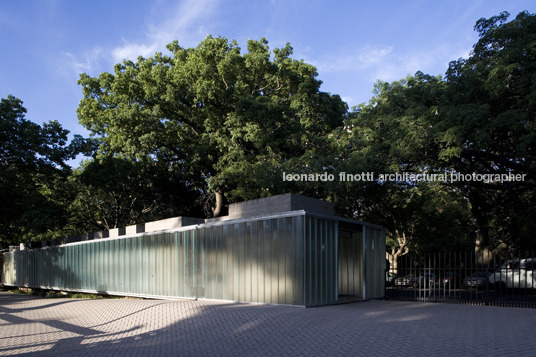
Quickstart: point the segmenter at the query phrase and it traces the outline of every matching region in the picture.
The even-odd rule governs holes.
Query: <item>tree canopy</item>
[[[436,137],[441,145],[438,157],[459,172],[472,172],[526,174],[526,180],[489,184],[473,181],[458,186],[466,195],[471,204],[471,209],[478,226],[478,242],[483,246],[499,242],[534,248],[530,238],[534,238],[527,214],[535,212],[534,196],[536,165],[536,16],[523,11],[508,23],[509,13],[502,13],[489,19],[480,19],[474,27],[481,39],[475,44],[471,58],[451,62],[446,75],[448,102],[442,107],[443,127]]]
[[[65,186],[72,198],[68,206],[68,229],[71,234],[108,230],[116,228],[179,215],[194,216],[202,214],[200,210],[195,210],[192,203],[199,198],[195,191],[180,177],[176,176],[166,168],[153,162],[149,165],[140,161],[133,161],[118,157],[100,157],[84,161],[80,167],[74,170]]]
[[[342,124],[348,108],[339,96],[321,92],[316,70],[313,66],[291,58],[293,48],[288,45],[271,53],[266,40],[248,41],[246,54],[242,54],[236,42],[230,42],[224,38],[213,38],[209,36],[195,48],[181,48],[177,41],[168,45],[171,56],[158,53],[149,58],[138,58],[137,62],[127,61],[116,65],[114,74],[102,73],[96,78],[83,74],[79,82],[83,87],[84,97],[78,109],[79,121],[102,141],[101,153],[119,154],[132,160],[166,162],[171,169],[180,171],[203,195],[214,194],[215,198],[212,215],[220,215],[224,196],[231,200],[253,198],[277,193],[282,164],[322,144],[325,135]]]
[[[369,160],[369,169],[450,174],[457,178],[459,174],[515,175],[526,179],[488,182],[483,180],[447,180],[443,186],[465,200],[477,233],[476,248],[501,247],[534,248],[534,226],[530,217],[535,211],[534,196],[536,192],[534,181],[536,158],[534,154],[535,145],[536,53],[536,16],[524,12],[508,23],[506,13],[487,19],[480,19],[474,27],[480,37],[469,58],[451,62],[444,79],[427,75],[420,72],[403,80],[391,83],[379,82],[375,90],[375,95],[369,104],[355,108],[347,125],[351,129],[344,142],[349,151],[348,159]],[[393,198],[384,184],[387,197]],[[417,186],[409,185],[408,190],[412,191]],[[402,188],[406,183],[398,183],[398,189]]]
[[[510,21],[508,13],[477,21],[475,29],[480,37],[469,57],[452,61],[444,76],[433,76],[419,72],[394,82],[377,81],[371,100],[350,110],[338,95],[322,92],[316,67],[294,58],[291,45],[270,50],[266,39],[248,41],[244,52],[235,41],[208,36],[195,48],[182,48],[176,40],[167,46],[169,52],[116,64],[112,73],[104,72],[95,77],[80,74],[83,97],[77,110],[79,122],[91,132],[91,139],[67,141],[67,133],[56,121],[40,125],[27,121],[21,101],[11,96],[1,101],[0,164],[2,241],[42,240],[56,235],[106,229],[177,215],[201,215],[216,216],[225,213],[225,203],[289,192],[300,193],[334,202],[337,214],[381,224],[388,229],[390,260],[410,250],[462,249],[473,243],[477,249],[536,249],[534,217],[536,213],[536,117],[536,15],[524,11]],[[379,173],[404,173],[446,174],[447,179],[435,181],[378,180]],[[331,173],[336,179],[330,182],[289,182],[282,179],[282,173],[312,174]],[[458,174],[513,175],[524,180],[452,180]],[[373,173],[376,180],[339,181],[340,173]],[[91,157],[73,171],[65,162],[81,150]]]
[[[68,133],[56,120],[39,125],[25,119],[26,110],[21,100],[11,95],[0,101],[0,179],[0,241],[6,243],[28,241],[37,237],[41,239],[49,238],[52,231],[62,229],[66,223],[65,208],[68,201],[62,189],[62,185],[71,170],[66,161],[75,157],[82,146],[83,140],[77,136],[70,144],[67,137]]]

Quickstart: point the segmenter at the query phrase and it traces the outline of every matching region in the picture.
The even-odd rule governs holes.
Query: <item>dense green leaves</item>
[[[96,79],[83,74],[80,79],[85,94],[78,110],[79,121],[103,141],[101,152],[108,150],[134,160],[163,162],[180,167],[189,181],[203,193],[225,194],[229,199],[234,200],[278,193],[273,183],[280,180],[280,166],[287,161],[321,145],[323,136],[341,124],[348,107],[339,98],[319,91],[321,82],[316,79],[316,68],[291,58],[292,48],[274,49],[272,57],[266,40],[248,41],[247,52],[243,55],[235,42],[209,36],[195,48],[183,49],[177,42],[167,45],[173,56],[159,54],[147,59],[140,57],[136,63],[129,61],[116,65],[114,74],[103,73]]]
[[[506,22],[509,15],[505,13],[491,18],[479,20],[474,28],[481,34],[470,59],[452,62],[446,76],[449,101],[443,106],[444,126],[449,128],[449,136],[437,136],[443,144],[442,152],[445,162],[459,172],[472,172],[526,174],[527,179],[523,181],[488,184],[472,182],[458,186],[469,199],[474,216],[479,227],[479,239],[481,246],[502,242],[528,248],[534,247],[533,234],[526,234],[524,227],[529,223],[517,220],[528,211],[534,210],[534,178],[536,174],[536,101],[536,16],[523,11],[511,22]],[[453,151],[458,151],[458,155],[448,155]]]
[[[292,46],[270,50],[267,40],[249,41],[245,52],[234,41],[209,36],[194,48],[182,48],[177,41],[167,45],[168,53],[116,64],[112,72],[93,77],[82,74],[79,81],[84,95],[77,111],[80,123],[90,130],[92,139],[67,141],[67,134],[56,121],[39,126],[24,119],[22,103],[12,96],[1,101],[1,150],[0,154],[2,193],[2,239],[10,241],[113,228],[178,215],[200,215],[203,207],[208,215],[223,214],[224,199],[230,202],[288,192],[299,193],[335,202],[337,214],[387,226],[391,258],[410,250],[461,249],[475,243],[480,250],[490,247],[535,248],[533,215],[536,211],[536,126],[536,15],[523,12],[510,22],[508,13],[477,21],[475,29],[480,36],[469,58],[451,62],[444,78],[419,73],[391,83],[377,81],[371,101],[350,110],[339,96],[321,92],[316,67],[292,58]],[[404,173],[441,174],[502,174],[525,175],[525,180],[497,182],[440,180],[435,182],[378,181],[379,174]],[[334,182],[299,182],[282,180],[282,172],[294,174],[334,174]],[[65,161],[80,151],[92,157],[71,173]],[[340,174],[372,173],[376,180],[339,181]]]
[[[154,164],[148,166],[142,162],[131,161],[123,158],[105,157],[83,162],[80,168],[76,169],[71,176],[66,186],[73,198],[68,208],[69,220],[68,228],[70,233],[83,233],[111,229],[179,215],[197,215],[201,213],[192,211],[192,203],[196,200],[197,196],[179,176],[175,175],[166,168],[159,167]]]
[[[521,12],[514,21],[506,22],[508,14],[504,13],[490,19],[480,19],[475,27],[481,36],[469,58],[452,62],[444,80],[419,73],[402,81],[377,84],[374,97],[369,104],[355,109],[349,120],[349,131],[344,142],[349,150],[348,161],[362,167],[363,160],[368,160],[366,167],[371,170],[387,170],[393,172],[404,172],[462,174],[500,174],[525,175],[523,180],[490,183],[482,180],[448,181],[433,190],[458,193],[458,207],[470,211],[477,233],[477,248],[495,247],[500,244],[516,248],[535,248],[534,235],[526,213],[534,211],[536,162],[535,149],[536,47],[536,16]],[[382,221],[389,227],[389,221],[395,220],[410,223],[412,227],[419,223],[417,217],[400,218],[404,213],[394,209],[396,196],[390,191],[392,184],[383,184],[376,197],[385,197],[392,209],[384,213]],[[400,200],[409,204],[415,199],[414,190],[429,190],[428,186],[401,182],[394,185],[404,193]],[[411,212],[425,213],[425,206],[411,208]],[[391,233],[395,240],[401,230],[393,226]],[[371,190],[367,188],[362,196],[366,197]],[[408,235],[410,227],[402,229]],[[433,230],[435,222],[428,227]]]
[[[16,243],[51,236],[51,232],[62,229],[65,222],[65,208],[68,199],[63,192],[63,183],[71,170],[65,162],[75,156],[83,140],[77,138],[71,144],[67,144],[67,131],[63,129],[60,124],[54,121],[41,126],[25,119],[26,109],[22,106],[22,101],[12,96],[0,100],[0,171],[0,240],[3,244]]]

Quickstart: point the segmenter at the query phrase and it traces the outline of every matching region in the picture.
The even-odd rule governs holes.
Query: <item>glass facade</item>
[[[361,227],[361,231],[352,233],[349,239],[340,237],[338,218],[311,215],[302,210],[270,216],[224,221],[185,227],[175,230],[85,241],[38,249],[16,250],[4,254],[2,282],[7,285],[74,291],[167,298],[200,298],[306,306],[316,306],[336,303],[341,295],[349,294],[366,298],[382,298],[384,293],[385,235],[381,228],[356,222],[355,227]]]

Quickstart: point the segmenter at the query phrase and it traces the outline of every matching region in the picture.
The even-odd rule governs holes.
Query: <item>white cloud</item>
[[[364,68],[368,68],[382,62],[392,51],[394,49],[390,46],[382,48],[372,48],[367,45],[358,55],[358,59],[360,66]]]
[[[353,103],[354,101],[354,99],[352,97],[344,96],[340,98],[345,102],[349,104],[349,103]]]
[[[69,52],[60,52],[59,62],[55,62],[54,66],[58,72],[68,75],[77,75],[83,72],[91,72],[94,68],[98,66],[100,62],[104,59],[104,53],[103,49],[99,47],[95,47],[89,51],[79,56],[77,56]]]
[[[95,67],[99,61],[103,60],[103,52],[102,48],[98,47],[94,47],[92,50],[82,55],[81,58],[78,57],[69,52],[60,52],[64,57],[65,62],[68,68],[76,73],[92,71],[90,70]]]
[[[454,48],[451,45],[443,44],[428,50],[420,49],[416,50],[402,51],[392,46],[366,46],[354,51],[348,51],[342,54],[326,56],[318,59],[308,60],[308,62],[314,64],[320,73],[333,72],[341,72],[359,73],[372,82],[378,79],[386,81],[391,81],[403,78],[409,74],[413,74],[419,70],[433,75],[442,74],[446,71],[449,62],[460,57],[468,57],[470,49],[460,48]]]
[[[340,94],[350,107],[366,102],[370,99],[374,83],[379,80],[390,82],[404,78],[408,75],[412,75],[419,70],[429,75],[443,75],[448,68],[448,63],[461,57],[468,58],[471,49],[468,44],[466,48],[461,44],[450,44],[442,43],[429,50],[423,49],[404,49],[393,46],[366,46],[352,51],[344,50],[312,59],[304,58],[306,62],[316,66],[323,84],[322,90]]]
[[[78,76],[82,71],[92,75],[110,68],[110,64],[114,64],[126,59],[136,60],[139,56],[148,57],[159,51],[165,51],[165,45],[177,39],[182,46],[194,46],[209,33],[205,29],[206,24],[211,22],[218,0],[185,0],[174,6],[170,6],[166,1],[158,2],[153,9],[147,16],[147,23],[139,25],[143,28],[142,38],[138,40],[123,39],[123,45],[110,48],[104,48],[100,46],[96,46],[82,53],[70,52],[60,52],[60,56],[49,63],[58,73],[68,76]]]
[[[146,34],[146,38],[137,42],[124,40],[125,44],[117,47],[112,50],[113,61],[118,62],[126,58],[134,60],[140,55],[146,57],[153,55],[157,51],[164,51],[165,45],[177,39],[181,45],[190,45],[199,41],[200,36],[204,37],[207,33],[203,33],[205,24],[209,23],[208,19],[212,16],[218,0],[188,0],[182,2],[174,9],[169,11],[170,15],[162,19],[153,19],[151,23],[147,25]]]
[[[393,81],[404,77],[409,74],[413,74],[418,71],[433,75],[443,75],[448,68],[449,62],[456,59],[469,56],[470,49],[452,48],[452,46],[444,44],[429,50],[409,51],[398,53],[394,53],[392,57],[387,58],[384,62],[378,64],[373,73],[375,79],[380,79],[386,81]]]
[[[377,47],[367,46],[352,52],[335,56],[327,56],[320,59],[307,61],[308,62],[314,64],[321,73],[326,72],[361,71],[384,61],[387,56],[392,52],[392,46],[384,47]]]
[[[141,44],[131,43],[133,44],[128,44],[121,47],[114,48],[112,52],[112,57],[115,62],[119,62],[124,59],[128,59],[135,60],[139,56],[148,57],[155,52],[159,46],[155,43],[149,44]]]

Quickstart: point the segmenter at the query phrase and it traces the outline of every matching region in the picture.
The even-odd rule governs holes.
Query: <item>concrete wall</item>
[[[304,196],[289,193],[253,200],[230,204],[229,207],[229,215],[205,220],[207,222],[221,221],[233,219],[269,215],[298,210],[304,210],[311,213],[316,213],[329,216],[334,215],[334,205],[328,202]]]
[[[204,223],[204,219],[200,218],[186,217],[179,216],[181,217],[176,217],[145,223],[145,232],[151,232],[179,228],[192,225]]]

